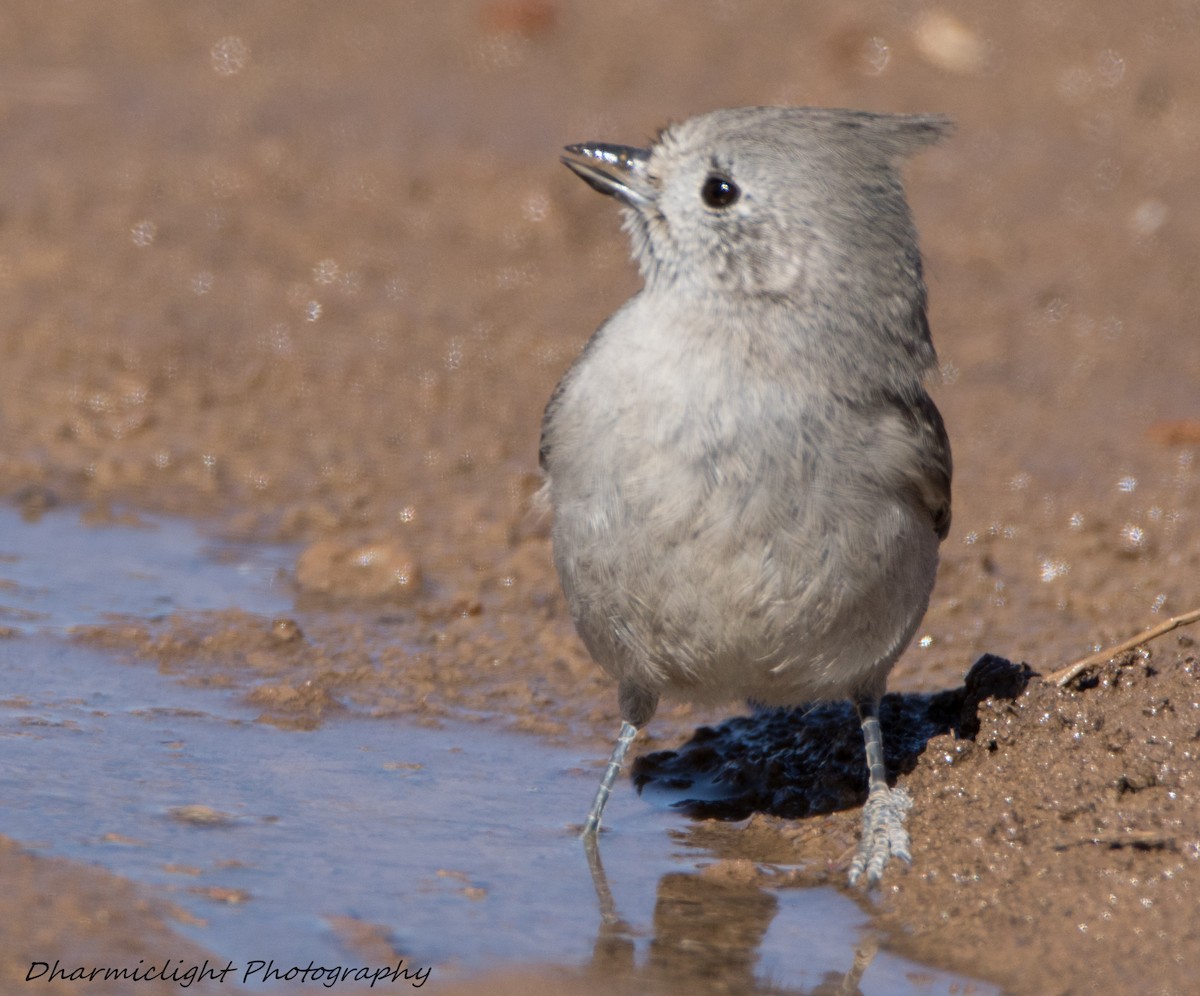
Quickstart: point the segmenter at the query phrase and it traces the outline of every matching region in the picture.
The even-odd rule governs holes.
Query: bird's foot
[[[880,882],[884,868],[892,857],[911,865],[910,839],[904,824],[906,814],[912,806],[912,799],[904,789],[883,787],[872,790],[864,807],[862,834],[857,852],[850,869],[849,881],[852,886],[857,884],[865,872],[868,889],[875,886]]]

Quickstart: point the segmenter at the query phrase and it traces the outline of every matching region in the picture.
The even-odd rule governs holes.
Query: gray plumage
[[[587,825],[593,834],[632,733],[651,719],[662,694],[706,701],[740,698],[771,706],[849,696],[863,715],[871,782],[862,849],[851,876],[877,880],[890,854],[908,859],[903,792],[886,787],[875,711],[889,671],[913,635],[926,609],[936,570],[938,545],[949,529],[951,457],[942,419],[922,383],[936,359],[926,320],[926,292],[915,230],[898,173],[905,157],[949,131],[946,118],[799,108],[748,108],[718,111],[669,127],[648,150],[595,143],[569,147],[563,162],[595,188],[619,199],[645,286],[600,327],[556,388],[543,418],[541,458],[552,508],[555,561],[576,627],[591,655],[617,681],[624,728]]]

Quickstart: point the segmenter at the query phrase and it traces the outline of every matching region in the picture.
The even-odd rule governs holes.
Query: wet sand
[[[550,563],[546,524],[530,513],[541,405],[589,333],[637,286],[614,210],[557,165],[560,145],[590,138],[639,143],[665,121],[720,106],[781,102],[951,113],[958,135],[914,162],[907,176],[927,263],[942,381],[935,391],[955,448],[955,515],[930,613],[891,683],[906,694],[952,688],[986,651],[1044,672],[1199,603],[1200,293],[1195,274],[1200,232],[1200,46],[1195,15],[1180,7],[1069,4],[932,7],[747,4],[497,2],[210,5],[185,12],[140,1],[110,9],[11,2],[0,17],[0,116],[6,140],[0,199],[0,493],[33,516],[52,504],[87,506],[98,519],[132,510],[203,517],[228,536],[299,544],[294,575],[306,624],[229,611],[90,627],[79,640],[230,684],[274,724],[309,729],[340,708],[423,721],[465,715],[603,754],[617,725],[615,695],[574,638]],[[984,703],[975,740],[934,739],[902,781],[914,796],[914,869],[889,876],[874,908],[905,952],[1024,992],[1087,991],[1095,985],[1185,993],[1200,966],[1191,912],[1200,881],[1194,628],[1169,635],[1092,687],[1058,692],[1035,679],[1021,698]],[[856,808],[789,823],[767,816],[694,826],[747,882],[800,858],[799,880],[840,883],[859,815]],[[739,712],[664,708],[639,751],[678,747],[697,727]],[[52,914],[63,930],[99,930],[82,912]],[[148,928],[107,920],[115,946]],[[0,900],[26,909],[34,883]]]

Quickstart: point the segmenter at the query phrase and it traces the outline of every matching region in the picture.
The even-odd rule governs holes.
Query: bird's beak
[[[650,206],[654,199],[655,190],[648,174],[650,150],[610,144],[588,142],[565,147],[561,161],[594,189],[604,194],[616,197],[632,207],[640,209]]]

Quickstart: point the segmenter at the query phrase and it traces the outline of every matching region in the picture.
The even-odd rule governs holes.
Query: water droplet
[[[522,205],[522,214],[526,221],[537,223],[543,221],[548,216],[550,208],[550,198],[544,190],[540,189],[529,194],[525,199]]]
[[[933,642],[932,636],[926,635],[919,638],[918,645],[923,648],[931,646]]]
[[[1102,85],[1108,88],[1116,87],[1121,81],[1125,74],[1125,63],[1123,58],[1116,52],[1112,50],[1107,50],[1100,55],[1097,61],[1097,74]]]
[[[250,59],[250,47],[238,36],[227,36],[214,44],[210,53],[214,71],[223,76],[232,76],[244,69]]]
[[[1124,547],[1131,550],[1139,550],[1146,544],[1146,534],[1142,527],[1136,524],[1129,523],[1122,527],[1120,534],[1122,542]]]
[[[1136,490],[1138,482],[1136,477],[1132,475],[1125,475],[1119,480],[1117,485],[1119,490],[1123,492],[1130,493]]]
[[[920,56],[929,64],[946,72],[963,75],[977,73],[985,66],[986,46],[975,32],[956,17],[943,11],[934,10],[919,15],[913,34],[913,41]]]
[[[1040,575],[1042,581],[1047,583],[1067,574],[1070,569],[1069,564],[1063,561],[1043,560]]]
[[[146,219],[134,225],[131,230],[131,233],[134,244],[140,247],[146,247],[152,244],[155,240],[157,229],[155,223]]]
[[[1092,83],[1090,76],[1085,69],[1074,67],[1067,70],[1060,75],[1056,87],[1059,96],[1070,103],[1076,103],[1085,98],[1091,89]]]
[[[1142,202],[1135,208],[1130,217],[1129,224],[1131,230],[1136,238],[1147,238],[1159,231],[1168,219],[1169,210],[1166,204],[1160,200],[1151,199]]]
[[[271,326],[262,338],[263,344],[272,351],[278,354],[287,354],[293,351],[293,340],[289,327],[281,322]]]
[[[329,285],[334,283],[338,279],[339,271],[339,267],[336,261],[332,259],[326,259],[317,263],[313,270],[313,277],[316,283],[323,285]]]
[[[1056,296],[1046,303],[1044,310],[1046,318],[1050,323],[1058,323],[1063,319],[1068,309],[1068,303],[1062,297]]]
[[[861,54],[864,70],[868,75],[880,75],[885,72],[890,62],[891,53],[888,45],[882,37],[874,36],[867,39],[863,46]]]
[[[1105,158],[1098,163],[1094,171],[1094,184],[1097,189],[1105,192],[1114,190],[1120,182],[1122,171],[1120,164],[1111,158]]]

